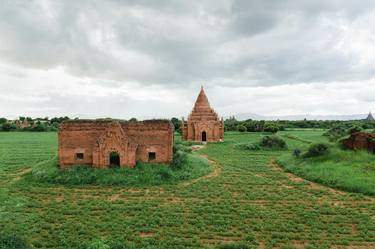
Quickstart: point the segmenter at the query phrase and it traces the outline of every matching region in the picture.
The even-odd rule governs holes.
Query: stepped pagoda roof
[[[191,120],[210,120],[215,121],[219,120],[219,118],[217,114],[211,107],[207,97],[204,90],[202,86],[191,113],[190,114],[188,119]]]

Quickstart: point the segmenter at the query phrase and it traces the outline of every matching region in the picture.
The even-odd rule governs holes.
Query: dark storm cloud
[[[374,9],[375,1],[367,1],[324,0],[316,1],[269,1],[254,0],[248,1],[7,1],[0,4],[0,13],[2,20],[0,24],[0,59],[27,68],[47,69],[63,66],[70,74],[80,77],[96,77],[111,80],[137,82],[143,84],[176,85],[206,82],[210,84],[233,86],[240,85],[274,85],[288,83],[338,81],[368,79],[374,77],[374,70],[367,66],[356,66],[359,59],[336,48],[342,34],[336,34],[339,25],[348,25]]]

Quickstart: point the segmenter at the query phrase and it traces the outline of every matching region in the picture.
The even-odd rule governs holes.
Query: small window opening
[[[148,155],[148,160],[151,161],[152,161],[156,159],[156,153],[154,152],[149,152]]]
[[[84,154],[82,153],[76,153],[76,159],[79,160],[83,160],[84,158]]]

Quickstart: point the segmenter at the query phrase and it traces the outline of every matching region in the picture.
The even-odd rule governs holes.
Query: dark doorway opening
[[[202,141],[205,142],[207,141],[206,133],[204,130],[202,133]]]
[[[120,157],[118,153],[116,152],[111,152],[109,158],[110,156],[110,167],[114,168],[119,167],[120,167]]]
[[[156,153],[154,152],[149,152],[148,155],[148,161],[150,162],[156,159]]]

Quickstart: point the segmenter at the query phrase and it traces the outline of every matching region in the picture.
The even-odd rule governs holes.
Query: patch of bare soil
[[[113,202],[117,201],[120,197],[120,194],[116,194],[109,196],[108,200],[112,202]]]
[[[153,232],[141,232],[139,235],[139,237],[143,238],[152,237],[156,234]]]
[[[192,151],[196,151],[201,149],[205,147],[205,145],[194,145],[192,146],[191,147]]]

